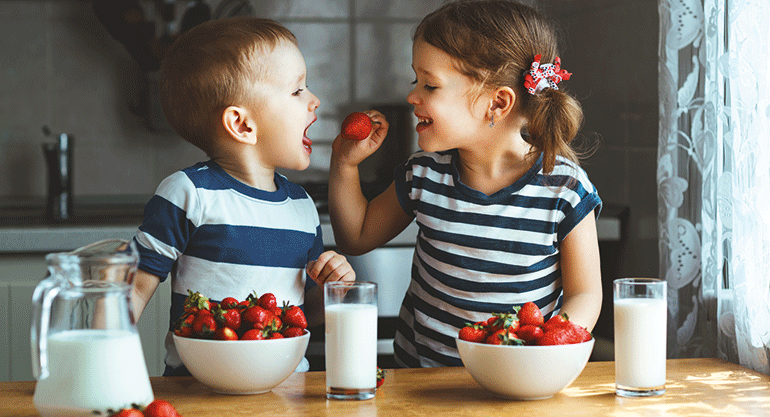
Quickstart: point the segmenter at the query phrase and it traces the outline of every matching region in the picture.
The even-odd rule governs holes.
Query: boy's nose
[[[313,110],[317,109],[320,105],[320,100],[318,97],[311,93],[312,97],[312,98],[310,102],[310,109]]]

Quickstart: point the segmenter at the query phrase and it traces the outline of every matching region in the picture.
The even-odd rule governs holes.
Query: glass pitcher
[[[40,282],[33,294],[33,315],[31,338],[33,373],[37,381],[34,397],[35,407],[42,416],[87,416],[104,415],[136,404],[144,406],[150,403],[154,398],[130,301],[130,295],[139,257],[134,241],[111,239],[93,243],[71,252],[50,254],[46,256],[49,276]]]

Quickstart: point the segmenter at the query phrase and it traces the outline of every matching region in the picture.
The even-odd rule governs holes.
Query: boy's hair
[[[497,0],[456,1],[445,5],[425,17],[416,29],[414,40],[422,40],[450,55],[453,59],[456,69],[478,83],[479,87],[493,89],[505,86],[512,88],[517,93],[517,107],[527,119],[528,140],[536,152],[543,152],[543,169],[546,174],[553,170],[556,156],[560,155],[578,163],[578,157],[569,144],[577,134],[583,119],[582,109],[578,101],[563,91],[547,88],[534,95],[529,94],[524,86],[524,76],[537,54],[542,54],[541,63],[551,63],[557,55],[557,36],[554,27],[533,8],[513,1]]]
[[[160,101],[165,115],[169,123],[182,138],[208,153],[212,152],[213,138],[224,109],[231,105],[237,105],[252,97],[255,85],[265,78],[265,59],[279,43],[287,41],[297,45],[296,37],[289,30],[272,20],[248,17],[237,17],[227,19],[213,20],[194,27],[180,36],[166,53],[160,69]]]

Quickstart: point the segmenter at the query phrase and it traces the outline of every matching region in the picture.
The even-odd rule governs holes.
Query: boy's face
[[[438,151],[472,146],[479,138],[479,134],[489,122],[485,120],[486,108],[482,100],[474,100],[471,93],[475,84],[470,78],[456,70],[451,57],[441,50],[421,40],[414,42],[412,66],[416,76],[415,87],[407,96],[407,101],[415,107],[415,114],[419,121],[417,128],[419,137],[418,142],[421,149],[428,151]]]
[[[307,137],[307,130],[316,119],[315,110],[320,104],[320,100],[308,90],[306,83],[306,66],[302,55],[294,44],[286,41],[279,43],[265,61],[265,75],[259,85],[255,86],[257,99],[254,108],[257,121],[257,144],[262,164],[273,169],[280,168],[303,170],[309,167],[312,141]]]

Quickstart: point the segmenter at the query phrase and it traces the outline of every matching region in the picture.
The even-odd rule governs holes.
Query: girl
[[[532,8],[510,1],[492,0],[449,3],[423,19],[414,36],[412,67],[416,75],[415,86],[406,100],[414,106],[421,151],[395,169],[394,182],[381,194],[368,203],[360,188],[358,164],[379,147],[389,128],[381,113],[369,112],[375,127],[367,140],[353,141],[335,138],[330,173],[330,210],[335,239],[342,253],[363,254],[389,241],[415,219],[419,227],[410,285],[402,304],[395,342],[396,361],[403,367],[462,366],[454,340],[464,323],[480,321],[528,301],[536,302],[547,318],[556,313],[568,313],[571,320],[591,330],[599,315],[602,293],[595,219],[601,207],[601,199],[581,168],[570,145],[583,119],[579,102],[557,88],[557,83],[570,75],[559,68],[554,29]]]

